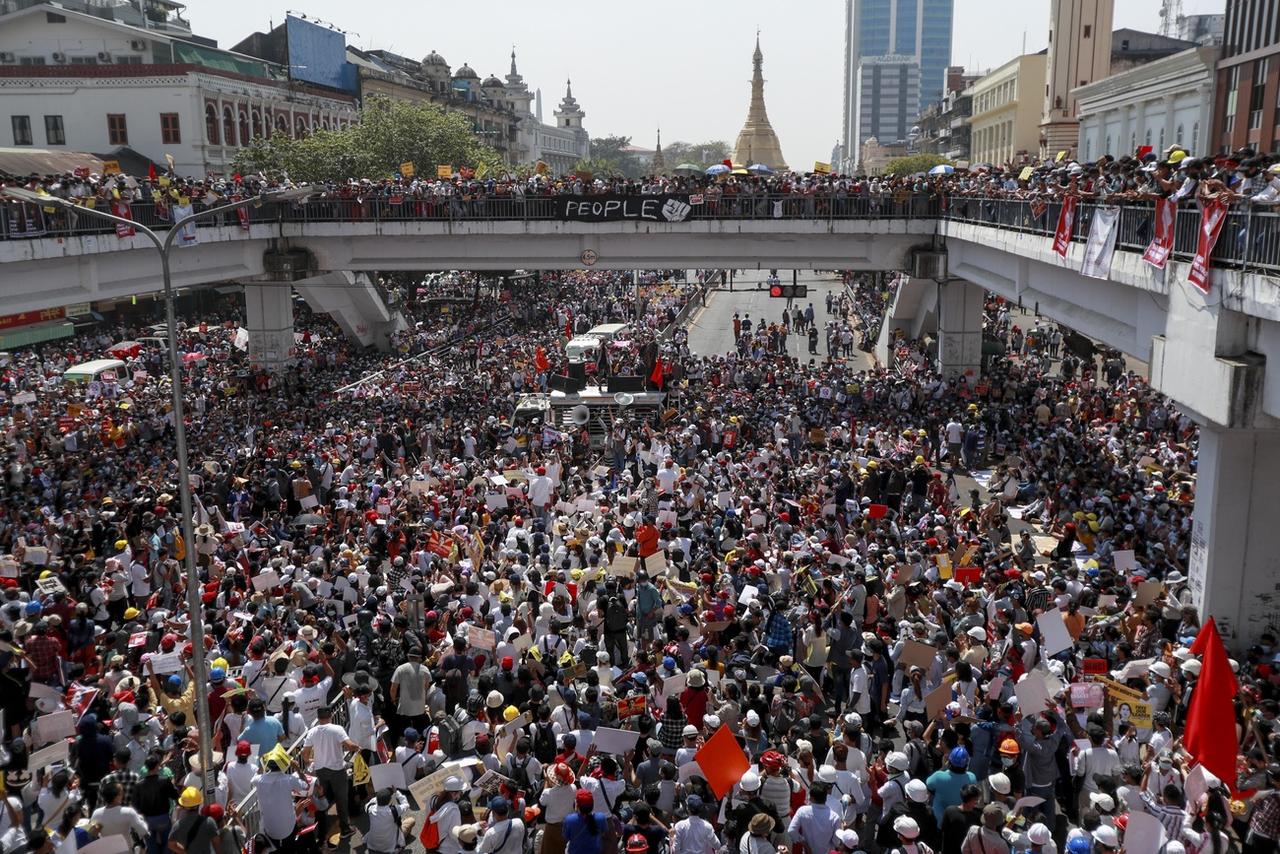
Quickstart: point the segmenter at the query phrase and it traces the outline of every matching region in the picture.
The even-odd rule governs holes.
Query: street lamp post
[[[199,577],[195,557],[189,461],[187,451],[180,354],[178,350],[174,300],[169,255],[175,239],[186,225],[203,218],[249,206],[260,206],[267,202],[297,201],[314,193],[310,188],[293,188],[260,195],[194,213],[175,222],[163,236],[132,220],[92,208],[82,207],[63,199],[20,188],[6,188],[1,191],[3,195],[18,201],[44,206],[53,205],[85,215],[129,226],[146,236],[155,246],[161,259],[165,304],[176,453],[178,469],[178,488],[182,515],[181,532],[185,542],[185,567],[187,579],[187,597],[193,649],[192,674],[196,687],[194,697],[199,737],[199,750],[202,784],[206,797],[211,796],[216,778],[211,774],[212,736],[208,702],[208,683],[205,666],[204,631]]]

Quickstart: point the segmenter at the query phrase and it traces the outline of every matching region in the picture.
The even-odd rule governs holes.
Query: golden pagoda
[[[738,135],[732,157],[732,161],[745,167],[754,164],[764,164],[777,171],[785,171],[787,166],[780,149],[779,141],[768,119],[763,96],[762,54],[758,33],[753,59],[753,72],[750,107],[746,121]]]

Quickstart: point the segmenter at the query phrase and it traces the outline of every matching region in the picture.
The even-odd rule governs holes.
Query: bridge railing
[[[948,198],[900,191],[892,195],[877,196],[814,194],[723,195],[703,194],[691,207],[687,220],[776,220],[949,219],[1052,237],[1062,203],[952,196]],[[309,223],[335,222],[464,221],[553,221],[559,219],[556,196],[509,196],[438,198],[372,196],[341,198],[317,198],[302,204],[267,205],[244,209],[244,221],[233,211],[199,222],[199,227],[234,226],[268,222]],[[1280,214],[1243,207],[1231,211],[1212,257],[1214,265],[1270,272],[1280,271]],[[115,234],[115,226],[73,211],[15,202],[0,202],[0,240]],[[1154,206],[1146,202],[1121,205],[1117,249],[1142,252],[1150,241],[1154,224]],[[1173,257],[1188,261],[1195,253],[1200,221],[1199,208],[1186,204],[1177,211]],[[148,201],[132,204],[130,213],[136,222],[161,231],[171,225],[171,210]],[[1072,237],[1076,241],[1085,241],[1097,204],[1079,204]],[[201,199],[191,200],[196,212],[206,207]]]
[[[1230,211],[1211,258],[1212,264],[1218,267],[1231,267],[1272,273],[1280,271],[1280,215],[1248,208]],[[1055,233],[1061,209],[1061,202],[1052,202],[1042,206],[1027,200],[1011,200],[951,197],[943,216],[951,220],[998,227],[1002,229],[1052,237]],[[1149,202],[1121,205],[1118,223],[1117,249],[1142,253],[1152,239],[1155,220],[1155,206]],[[1200,209],[1192,204],[1178,209],[1175,221],[1174,259],[1189,261],[1196,253],[1201,218]],[[1079,203],[1072,234],[1073,243],[1087,241],[1094,213],[1104,205]]]

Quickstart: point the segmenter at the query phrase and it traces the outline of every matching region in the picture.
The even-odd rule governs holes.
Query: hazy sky
[[[519,69],[529,86],[542,88],[545,120],[563,95],[565,78],[572,78],[575,96],[586,113],[584,124],[592,136],[628,134],[638,146],[651,147],[659,124],[664,142],[724,139],[731,145],[747,114],[755,28],[761,28],[767,110],[790,166],[808,168],[814,160],[828,160],[841,122],[844,0],[740,0],[730,3],[689,0],[487,0],[474,6],[404,0],[372,0],[358,5],[330,0],[189,0],[188,15],[194,30],[228,48],[253,31],[281,23],[288,8],[346,29],[349,44],[366,49],[385,49],[418,59],[436,49],[455,69],[466,61],[482,76],[507,74],[512,44],[516,46]],[[956,0],[952,63],[985,69],[996,67],[1021,52],[1025,31],[1028,52],[1045,47],[1049,0]],[[1115,26],[1156,31],[1160,0],[1116,0]],[[1183,0],[1186,13],[1222,12],[1225,0]]]

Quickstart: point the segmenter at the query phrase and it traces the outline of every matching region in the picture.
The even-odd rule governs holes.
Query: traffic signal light
[[[807,297],[807,285],[787,284],[775,284],[770,286],[770,298],[784,298],[788,299],[797,298],[803,298]]]

